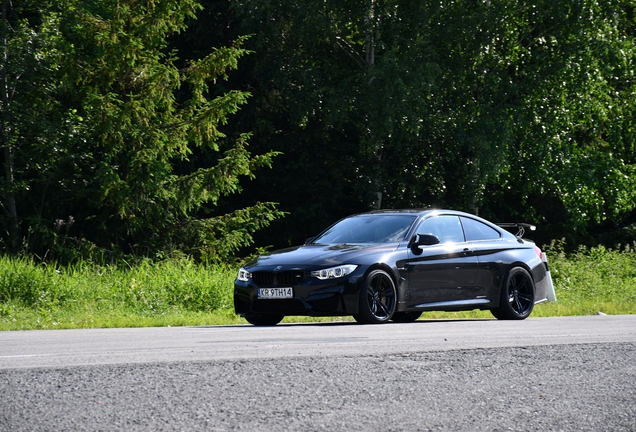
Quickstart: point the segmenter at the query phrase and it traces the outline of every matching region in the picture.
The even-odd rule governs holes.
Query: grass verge
[[[228,266],[205,266],[186,259],[157,262],[146,261],[132,266],[98,266],[86,263],[64,268],[56,268],[38,265],[25,258],[0,257],[0,330],[173,326],[221,325],[245,323],[243,319],[233,314],[232,291],[235,269]],[[557,293],[558,302],[536,305],[532,317],[586,315],[600,312],[608,314],[636,314],[636,244],[612,251],[603,247],[581,248],[576,252],[567,254],[560,242],[553,242],[546,250],[550,259],[551,272]],[[448,319],[491,318],[489,311],[470,311],[456,313],[426,312],[421,319]],[[349,321],[350,317],[335,318],[286,317],[285,322]]]

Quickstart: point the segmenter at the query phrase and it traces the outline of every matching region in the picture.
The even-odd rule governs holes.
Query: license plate
[[[284,299],[293,298],[293,289],[290,287],[286,288],[262,288],[258,289],[258,299]]]

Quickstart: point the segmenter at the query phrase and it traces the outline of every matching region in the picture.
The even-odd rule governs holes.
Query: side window
[[[439,216],[434,216],[423,221],[418,228],[417,233],[420,234],[434,234],[440,239],[440,243],[459,242],[465,242],[464,235],[460,221],[458,216],[448,215],[441,215]]]
[[[464,228],[465,235],[467,241],[494,240],[498,240],[500,237],[500,233],[494,229],[476,220],[464,217],[461,217],[461,222]]]

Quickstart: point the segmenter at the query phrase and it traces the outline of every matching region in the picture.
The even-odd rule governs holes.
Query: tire
[[[274,326],[283,321],[284,315],[272,314],[262,315],[260,314],[250,313],[245,315],[244,314],[244,318],[251,324],[255,326]]]
[[[365,324],[378,324],[388,322],[392,317],[395,311],[397,302],[397,297],[395,283],[388,273],[382,270],[377,269],[370,272],[366,277],[360,293],[359,309],[359,313],[353,316],[357,322]]]
[[[422,313],[421,311],[410,311],[406,312],[395,312],[393,315],[391,321],[399,323],[407,323],[416,321],[420,317]]]
[[[490,310],[494,317],[500,320],[522,320],[527,318],[531,313],[533,309],[535,288],[534,282],[528,271],[521,267],[514,267],[507,274],[502,287],[499,306]]]

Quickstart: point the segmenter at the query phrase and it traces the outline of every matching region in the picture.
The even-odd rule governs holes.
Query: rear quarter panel
[[[534,250],[534,244],[503,241],[495,241],[491,242],[476,242],[474,246],[479,262],[479,269],[474,284],[492,301],[498,305],[502,285],[508,272],[514,267],[520,266],[529,271],[535,283],[535,302],[545,301],[546,295],[546,271],[545,266]]]

